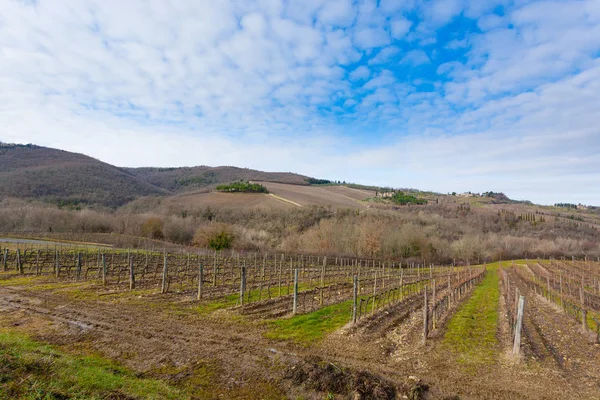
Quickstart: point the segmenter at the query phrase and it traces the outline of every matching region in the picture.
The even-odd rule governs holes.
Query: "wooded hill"
[[[41,200],[69,207],[91,206],[118,207],[137,198],[150,195],[165,195],[209,189],[217,185],[241,180],[248,181],[253,180],[306,185],[308,177],[291,173],[267,172],[227,166],[215,167],[202,166],[177,168],[119,168],[85,155],[34,145],[17,145],[0,143],[0,197],[8,197]]]

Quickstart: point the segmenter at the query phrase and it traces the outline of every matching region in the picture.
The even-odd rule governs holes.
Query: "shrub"
[[[423,199],[420,199],[412,195],[408,195],[403,193],[404,192],[396,192],[392,198],[392,201],[397,204],[401,205],[414,204],[420,205],[425,204],[427,204],[427,201]]]
[[[163,230],[164,226],[163,221],[159,218],[149,218],[143,223],[141,228],[142,236],[147,237],[153,239],[164,239]]]
[[[190,244],[193,239],[193,228],[191,228],[190,224],[179,218],[175,218],[171,217],[167,222],[164,229],[164,235],[166,239],[170,241],[175,243],[186,244]]]
[[[218,224],[212,224],[199,228],[194,236],[193,244],[200,247],[207,247],[217,251],[228,249],[232,246],[235,236],[230,226],[220,223]]]

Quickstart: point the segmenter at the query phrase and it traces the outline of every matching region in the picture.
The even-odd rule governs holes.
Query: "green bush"
[[[423,204],[427,204],[427,201],[423,199],[420,199],[412,195],[407,195],[402,192],[396,192],[392,198],[391,198],[393,202],[400,205],[415,204],[421,205]]]
[[[233,234],[223,231],[218,233],[213,237],[209,241],[209,247],[214,250],[219,251],[224,250],[230,248],[233,242],[234,238]]]
[[[241,181],[242,182],[237,182],[229,184],[219,185],[216,188],[217,191],[224,192],[234,192],[257,193],[268,193],[268,190],[264,186],[260,184],[252,183]]]
[[[193,244],[200,247],[208,247],[214,250],[219,251],[231,248],[235,239],[235,236],[231,227],[226,224],[218,223],[216,224],[210,224],[202,227],[197,230],[193,240]]]

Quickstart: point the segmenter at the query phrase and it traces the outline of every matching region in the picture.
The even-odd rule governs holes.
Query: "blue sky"
[[[234,165],[273,171],[292,171],[323,178],[436,191],[505,191],[509,196],[547,204],[562,201],[600,205],[600,127],[600,2],[596,0],[565,1],[363,0],[241,0],[237,1],[75,0],[0,0],[0,141],[29,142],[81,152],[120,166]]]

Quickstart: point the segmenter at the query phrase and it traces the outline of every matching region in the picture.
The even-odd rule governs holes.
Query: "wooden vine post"
[[[17,249],[16,257],[17,271],[21,274],[25,273],[24,272],[23,270],[23,266],[21,258],[20,249]]]
[[[8,254],[9,250],[8,249],[4,249],[3,256],[3,270],[6,272],[8,269]]]
[[[36,274],[38,277],[41,273],[40,268],[40,251],[41,250],[37,249],[36,254]]]
[[[358,276],[354,274],[353,279],[353,310],[352,319],[353,323],[357,323],[357,311],[358,291]]]
[[[239,298],[240,296],[240,305],[243,306],[244,304],[244,298],[246,283],[246,267],[242,265],[241,270],[240,289]]]
[[[371,313],[374,313],[375,309],[375,300],[377,288],[377,272],[375,272],[374,278],[373,295],[372,302],[372,306]]]
[[[282,256],[282,260],[279,264],[278,275],[278,296],[281,297],[282,295],[282,285],[281,287],[282,279],[282,270],[283,258],[283,254]],[[275,266],[277,266],[277,258],[275,258]]]
[[[580,289],[580,299],[581,305],[582,323],[582,327],[585,333],[586,332],[587,332],[588,327],[587,326],[587,311],[585,308],[585,295],[583,287],[581,288]]]
[[[78,252],[77,256],[76,265],[76,279],[79,280],[81,275],[82,265],[82,257],[81,252]]]
[[[563,286],[562,271],[560,271],[560,296],[561,308],[565,309],[564,308],[563,291]]]
[[[298,294],[299,280],[299,270],[297,267],[294,271],[294,281],[293,302],[293,314],[296,315],[297,313]]]
[[[167,291],[167,278],[168,272],[167,253],[165,249],[164,254],[164,261],[163,265],[162,278],[161,293],[166,293]]]
[[[129,257],[129,284],[130,290],[134,290],[136,285],[135,281],[134,266],[134,262],[133,257]]]
[[[436,280],[432,278],[432,318],[433,328],[435,331],[436,327],[436,314],[435,310],[436,306]]]
[[[514,298],[515,298],[514,310],[517,310],[519,306],[520,292],[518,288],[518,287],[515,286],[515,294]],[[516,313],[513,313],[513,322],[512,320],[513,330],[516,325],[517,315]]]
[[[327,257],[324,257],[321,272],[321,278],[320,287],[321,285],[320,292],[320,304],[322,307],[324,300],[323,295],[325,283],[325,272]]]
[[[60,256],[58,250],[55,250],[55,274],[56,278],[59,278],[60,270]]]
[[[520,352],[521,338],[522,326],[523,322],[524,312],[525,297],[520,294],[518,301],[518,307],[516,321],[514,336],[513,351],[513,355],[518,355]]]
[[[217,283],[217,251],[215,250],[214,256],[213,273],[213,277],[212,286],[215,287]]]
[[[426,286],[423,292],[424,292],[424,296],[423,315],[423,331],[422,344],[426,344],[428,333],[428,322],[429,324],[428,316],[429,318],[428,311],[428,303],[427,288]]]
[[[202,262],[199,263],[198,280],[198,287],[197,298],[198,300],[202,299],[203,293],[203,283],[204,277],[203,266]]]
[[[102,285],[105,286],[106,286],[107,282],[107,266],[105,254],[103,253],[101,258],[102,266]]]

